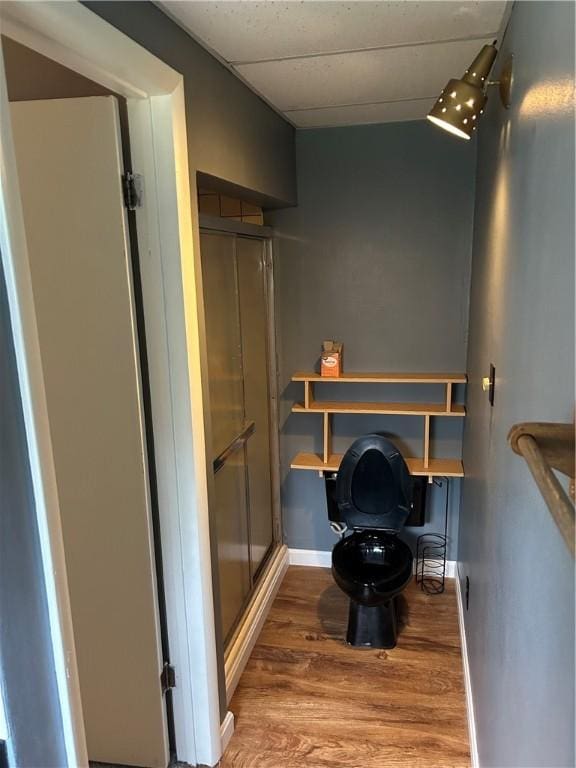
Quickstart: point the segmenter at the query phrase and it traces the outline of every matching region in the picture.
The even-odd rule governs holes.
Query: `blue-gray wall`
[[[303,399],[302,385],[289,383],[294,370],[309,370],[316,364],[322,339],[336,338],[344,342],[344,366],[347,371],[465,371],[475,158],[475,144],[465,145],[423,122],[304,131],[297,132],[298,207],[268,215],[278,235],[275,252],[276,310],[281,402],[281,471],[283,517],[286,540],[290,547],[329,550],[337,540],[328,527],[323,481],[313,472],[289,469],[291,458],[299,451],[321,451],[322,421],[318,415],[289,414],[293,401]],[[422,455],[423,418],[340,416],[334,418],[335,449],[343,452],[355,437],[373,430],[385,430],[399,437],[399,442],[408,455]],[[443,399],[443,388],[385,387],[322,384],[327,397],[376,399]],[[436,456],[460,456],[462,422],[457,419],[433,419],[433,451]],[[433,488],[429,529],[443,529],[443,489]],[[460,480],[452,482],[452,541],[456,537]],[[423,530],[414,528],[412,538]]]
[[[84,2],[88,7],[183,75],[187,118],[187,132],[192,189],[192,199],[196,197],[196,171],[208,174],[242,188],[238,192],[243,198],[269,202],[294,203],[296,194],[294,149],[294,128],[282,118],[151,2]]]
[[[461,575],[470,577],[470,602],[466,625],[481,766],[554,768],[574,765],[574,564],[523,459],[513,454],[505,439],[512,424],[523,421],[572,421],[574,410],[574,126],[572,89],[574,84],[574,4],[565,2],[517,2],[495,71],[510,51],[514,53],[513,107],[506,113],[493,92],[481,126],[479,139],[468,366],[470,378],[464,454],[468,475],[463,485],[460,530]],[[479,384],[491,361],[497,368],[495,407],[491,410]]]
[[[63,734],[51,646],[48,613],[25,432],[3,272],[0,264],[0,671],[9,734],[8,747],[9,765],[14,768],[58,768],[66,764]]]

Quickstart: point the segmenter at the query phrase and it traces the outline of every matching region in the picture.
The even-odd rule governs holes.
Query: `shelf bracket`
[[[425,414],[424,419],[424,433],[423,456],[423,465],[426,470],[429,466],[429,456],[430,434],[430,416]]]
[[[314,394],[313,383],[309,381],[304,381],[304,404],[306,409],[309,409],[311,404],[314,400]]]
[[[332,451],[332,435],[331,414],[327,413],[324,413],[323,428],[323,458],[325,465],[329,462]]]

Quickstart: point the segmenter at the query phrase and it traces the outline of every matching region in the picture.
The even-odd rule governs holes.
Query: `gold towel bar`
[[[509,432],[508,439],[514,452],[523,456],[573,557],[575,553],[575,508],[568,495],[552,470],[555,469],[571,478],[570,494],[574,500],[575,456],[575,429],[573,424],[532,422],[515,424]]]

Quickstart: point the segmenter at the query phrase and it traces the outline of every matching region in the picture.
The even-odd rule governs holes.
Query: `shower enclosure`
[[[276,541],[274,518],[273,440],[271,402],[271,350],[273,345],[270,317],[270,244],[268,239],[231,232],[201,229],[201,250],[205,323],[208,370],[209,416],[207,445],[212,457],[213,481],[210,516],[214,528],[212,540],[217,542],[218,588],[222,632],[225,646],[231,638]]]

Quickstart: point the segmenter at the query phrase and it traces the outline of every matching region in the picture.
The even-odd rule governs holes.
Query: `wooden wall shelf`
[[[465,408],[461,405],[453,405],[450,411],[446,410],[445,404],[413,403],[355,402],[336,402],[312,401],[308,407],[301,403],[295,404],[292,408],[292,412],[304,412],[354,414],[366,414],[383,415],[436,416],[461,417],[465,415]]]
[[[462,461],[458,459],[429,459],[428,467],[424,468],[424,462],[422,458],[404,458],[412,475],[423,476],[464,477],[464,471]],[[322,455],[302,452],[296,455],[291,464],[291,469],[302,469],[322,472],[327,471],[337,472],[344,454],[332,454],[328,457],[328,461],[324,463]]]
[[[422,384],[454,384],[467,382],[467,374],[453,373],[407,373],[403,372],[395,373],[362,373],[344,374],[336,378],[323,377],[318,373],[298,372],[292,376],[292,381],[297,382],[348,383],[383,383]]]
[[[463,405],[452,403],[452,385],[467,383],[467,374],[455,373],[353,373],[334,378],[322,377],[318,374],[298,372],[292,377],[292,381],[304,383],[304,402],[295,404],[292,408],[293,413],[314,413],[323,415],[323,454],[299,453],[291,463],[291,468],[318,471],[320,475],[325,471],[333,472],[338,470],[343,454],[332,454],[332,415],[339,414],[395,415],[424,417],[423,458],[407,458],[406,462],[412,475],[428,476],[430,482],[434,476],[455,477],[465,476],[461,459],[435,459],[430,457],[430,418],[435,417],[465,417],[465,409]],[[432,384],[445,386],[445,397],[441,403],[337,401],[314,400],[315,385],[324,383],[375,384]]]

